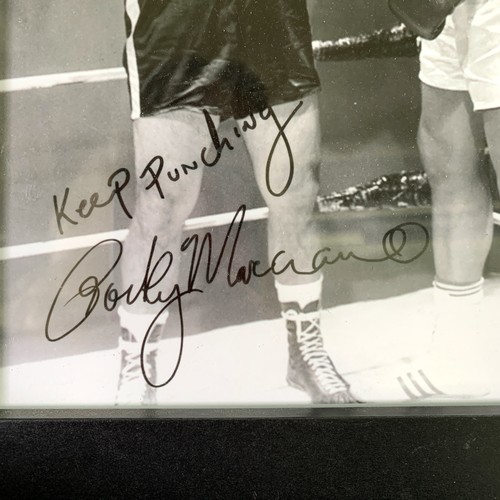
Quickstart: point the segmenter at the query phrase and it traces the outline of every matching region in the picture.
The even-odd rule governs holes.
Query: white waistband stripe
[[[126,11],[131,23],[131,32],[126,42],[126,51],[127,63],[129,75],[129,79],[131,102],[132,111],[131,112],[131,118],[135,119],[139,118],[141,113],[140,106],[140,85],[138,68],[134,43],[134,33],[140,14],[140,6],[138,0],[126,0]]]

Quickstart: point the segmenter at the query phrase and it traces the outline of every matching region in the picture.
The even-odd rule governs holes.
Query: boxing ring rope
[[[317,202],[320,213],[328,213],[374,209],[390,209],[426,206],[430,205],[430,190],[425,173],[420,172],[401,173],[382,176],[368,183],[349,188],[341,192],[319,197]],[[420,48],[418,39],[403,26],[399,25],[390,29],[378,30],[371,34],[347,37],[332,41],[313,41],[313,56],[318,61],[348,61],[378,58],[416,57]],[[63,85],[92,83],[124,80],[127,75],[122,67],[6,79],[0,81],[0,93],[52,88]],[[118,230],[68,238],[17,245],[0,248],[0,261],[53,253],[90,247],[106,239],[115,239],[123,241],[128,233],[127,229]],[[234,213],[230,212],[188,219],[184,226],[184,230],[196,230],[222,226],[230,223],[234,217]],[[265,207],[247,210],[244,221],[257,221],[267,218],[269,210]],[[500,214],[494,213],[494,223],[500,225]]]
[[[107,239],[115,239],[120,241],[124,241],[128,233],[128,229],[123,229],[75,237],[11,246],[0,248],[0,261],[46,254],[91,247]],[[228,212],[188,219],[185,223],[183,229],[185,231],[191,231],[222,226],[226,225],[231,223],[235,216],[234,212]],[[268,214],[268,207],[262,207],[245,211],[245,222],[261,220],[267,218]]]
[[[418,43],[417,38],[401,25],[390,29],[378,30],[371,34],[367,34],[342,38],[335,41],[313,41],[312,45],[314,58],[318,61],[348,61],[375,58],[408,57],[415,57],[418,53]],[[123,67],[101,69],[53,74],[14,78],[0,80],[0,93],[52,88],[62,85],[95,83],[122,80],[126,79],[126,73]]]
[[[124,68],[119,67],[117,68],[112,68],[71,72],[14,78],[0,80],[0,93],[7,93],[30,90],[47,89],[63,85],[94,83],[122,80],[126,79],[126,73]]]

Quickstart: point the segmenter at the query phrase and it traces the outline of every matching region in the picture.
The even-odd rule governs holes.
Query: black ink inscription
[[[292,182],[294,174],[294,159],[291,146],[285,131],[286,128],[299,110],[303,105],[303,101],[300,101],[283,124],[271,107],[257,113],[263,121],[271,120],[275,125],[278,132],[272,144],[266,163],[266,186],[270,194],[277,197],[282,196],[289,188]],[[227,137],[221,137],[213,120],[207,111],[203,110],[204,117],[211,140],[211,144],[215,151],[213,158],[209,157],[210,147],[203,147],[200,153],[199,161],[194,160],[189,164],[183,164],[168,170],[166,174],[168,181],[176,183],[183,176],[187,176],[190,171],[198,169],[200,164],[210,168],[216,166],[221,159],[225,150],[233,150],[234,146]],[[146,166],[140,176],[141,180],[150,174],[151,180],[145,189],[148,190],[155,187],[161,199],[165,199],[160,181],[165,162],[163,156],[155,156]],[[276,150],[281,143],[285,149],[288,162],[288,172],[283,186],[279,188],[272,186],[271,177]],[[233,131],[236,138],[241,138],[245,134],[257,128],[258,122],[254,114],[250,114],[243,122],[240,129],[234,126]],[[156,169],[152,168],[156,165]]]
[[[69,187],[65,189],[64,196],[60,204],[57,195],[53,195],[53,201],[56,219],[60,235],[64,234],[63,221],[73,225],[78,225],[78,218],[83,219],[88,219],[96,208],[102,208],[110,204],[116,196],[123,211],[128,218],[132,219],[132,216],[127,208],[122,195],[122,192],[129,183],[130,179],[130,172],[125,168],[121,168],[117,170],[108,178],[107,185],[113,188],[106,201],[100,203],[100,198],[99,193],[95,192],[90,195],[89,199],[82,199],[74,211],[68,211],[67,206],[70,191]],[[121,182],[116,178],[123,175]],[[73,213],[76,213],[78,217],[74,217]]]
[[[205,233],[202,238],[196,234],[186,238],[180,246],[180,252],[188,253],[189,267],[187,285],[183,290],[178,282],[168,291],[161,290],[161,286],[171,269],[174,257],[170,250],[156,256],[157,237],[153,238],[147,263],[141,283],[125,285],[120,291],[111,280],[113,271],[119,264],[123,250],[122,242],[114,239],[104,240],[88,250],[76,263],[63,281],[52,303],[45,323],[45,336],[50,341],[59,341],[76,331],[91,315],[100,301],[106,310],[113,311],[121,301],[132,304],[138,301],[158,306],[158,313],[145,335],[141,348],[141,363],[144,379],[154,387],[164,387],[174,378],[182,358],[184,332],[183,297],[192,293],[204,293],[204,285],[210,285],[220,272],[224,257],[228,257],[225,272],[228,286],[232,288],[239,284],[246,285],[254,278],[260,278],[270,274],[277,276],[287,271],[302,275],[313,275],[326,266],[331,266],[343,261],[354,260],[361,262],[378,263],[390,261],[399,264],[409,264],[422,256],[429,246],[429,233],[423,225],[413,222],[400,224],[389,230],[382,238],[382,256],[375,258],[367,258],[350,251],[346,253],[333,251],[330,247],[323,247],[313,255],[309,269],[299,269],[293,259],[287,256],[285,251],[278,251],[265,268],[259,260],[249,260],[246,265],[234,269],[234,262],[237,254],[240,235],[247,207],[243,204],[236,212],[220,247],[214,250],[211,232]],[[145,349],[155,320],[172,306],[176,306],[178,311],[180,334],[178,356],[167,380],[154,384],[149,380],[144,368]],[[79,281],[79,274],[83,273],[83,264],[104,245],[116,246],[117,255],[111,266],[100,276],[90,275],[83,278],[74,290],[69,290],[70,282],[75,279]],[[75,301],[81,301],[83,311],[80,317],[75,318],[73,326],[62,333],[53,332],[53,327],[57,314],[64,314],[64,307]],[[411,233],[415,241],[413,245],[408,245]],[[65,303],[62,298],[64,294],[70,297]]]

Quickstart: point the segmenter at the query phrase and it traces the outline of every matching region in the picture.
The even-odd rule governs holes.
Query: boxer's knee
[[[444,184],[449,185],[474,182],[481,177],[480,170],[481,149],[484,145],[484,133],[480,118],[473,112],[471,100],[467,92],[444,90],[422,85],[422,112],[419,125],[418,138],[418,145],[422,161],[432,186]]]
[[[437,126],[431,122],[421,119],[418,132],[417,141],[421,159],[431,184],[444,181],[452,174],[450,163],[448,159],[450,155],[451,145],[449,140],[439,131]]]
[[[303,160],[301,164],[296,166],[293,179],[288,188],[281,196],[274,196],[265,188],[261,189],[266,204],[272,213],[296,214],[301,216],[312,212],[319,190],[319,171],[320,161],[319,156],[311,155],[307,160]]]
[[[182,231],[183,224],[190,215],[197,201],[197,192],[182,193],[171,194],[167,193],[163,198],[148,196],[148,193],[142,193],[137,197],[134,215],[134,220],[138,230],[142,237],[146,239],[150,239],[155,236],[168,235]]]
[[[418,144],[421,158],[431,186],[450,184],[470,183],[480,179],[480,152],[471,135],[463,134],[455,129],[451,120],[445,116],[440,119],[430,120],[423,117],[420,123],[418,135]],[[443,123],[448,119],[450,123]]]

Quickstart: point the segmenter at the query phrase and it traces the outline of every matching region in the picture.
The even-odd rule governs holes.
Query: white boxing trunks
[[[438,38],[432,41],[423,40],[420,58],[420,80],[427,85],[442,89],[469,92],[476,111],[496,108],[500,107],[500,0],[464,0],[447,20],[445,28]]]

